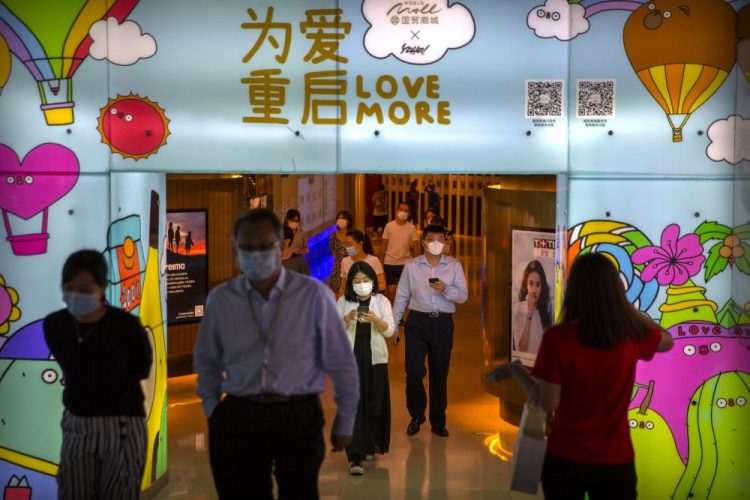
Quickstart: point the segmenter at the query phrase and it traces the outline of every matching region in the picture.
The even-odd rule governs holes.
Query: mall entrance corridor
[[[481,384],[482,341],[481,330],[481,287],[482,243],[480,238],[458,237],[456,254],[464,267],[469,288],[469,301],[459,306],[454,319],[456,325],[449,377],[447,425],[451,435],[447,438],[433,436],[427,423],[414,437],[406,437],[406,428],[409,420],[405,400],[404,344],[390,345],[389,371],[391,388],[392,422],[390,453],[376,456],[374,462],[366,462],[364,476],[350,476],[345,454],[329,452],[328,438],[335,408],[330,385],[322,397],[326,423],[325,433],[327,449],[319,480],[321,499],[474,499],[533,498],[509,490],[510,466],[506,449],[511,448],[515,428],[502,422],[498,416],[498,399],[484,391]],[[195,390],[195,375],[188,375],[169,379],[169,483],[155,498],[216,499],[208,459],[206,424]],[[488,443],[499,430],[503,438],[502,445]]]

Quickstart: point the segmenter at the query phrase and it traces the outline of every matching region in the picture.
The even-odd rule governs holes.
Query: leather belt
[[[311,400],[318,397],[318,394],[291,395],[283,395],[269,392],[269,393],[256,394],[240,396],[236,395],[227,395],[227,398],[230,398],[247,402],[262,404],[267,404],[282,403]]]
[[[441,312],[424,312],[411,310],[409,314],[416,314],[432,318],[445,317],[451,317],[453,313]]]

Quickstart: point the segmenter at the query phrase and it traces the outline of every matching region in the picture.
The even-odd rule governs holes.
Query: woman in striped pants
[[[103,300],[107,276],[107,266],[101,254],[94,250],[82,250],[72,254],[65,262],[62,274],[63,299],[67,307],[47,316],[44,321],[45,338],[52,353],[62,369],[64,385],[63,396],[64,412],[61,425],[63,437],[60,462],[57,477],[59,499],[138,499],[145,458],[146,438],[144,399],[140,380],[148,377],[152,361],[152,352],[146,333],[137,317],[107,305]]]

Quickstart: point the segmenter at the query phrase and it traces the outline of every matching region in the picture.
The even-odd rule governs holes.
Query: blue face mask
[[[238,250],[238,257],[239,265],[246,277],[252,282],[257,282],[265,280],[275,272],[278,266],[277,249],[271,249],[263,251],[248,251]]]
[[[73,316],[80,317],[93,313],[99,306],[101,299],[98,294],[88,294],[73,292],[63,292],[63,300],[66,305],[68,310]]]

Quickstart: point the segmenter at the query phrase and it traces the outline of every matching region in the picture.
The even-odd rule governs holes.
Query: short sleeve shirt
[[[376,275],[384,274],[384,270],[380,261],[377,257],[373,255],[367,254],[363,262],[365,262],[371,266],[375,272]],[[342,279],[346,279],[349,271],[354,262],[352,258],[348,256],[342,260],[341,267],[341,275]]]
[[[384,261],[385,265],[404,265],[412,257],[411,252],[412,242],[418,240],[416,228],[410,221],[403,224],[399,224],[395,221],[390,221],[385,227],[382,237],[384,240],[388,240]]]
[[[636,364],[639,360],[647,361],[653,358],[660,341],[660,329],[653,328],[643,341],[627,341],[610,350],[598,349],[582,345],[579,339],[577,325],[565,323],[551,328],[544,333],[532,374],[536,378],[562,387],[560,404],[554,414],[549,435],[547,453],[552,456],[586,463],[605,464],[622,464],[634,460],[634,454],[627,419],[627,413],[634,381]]]

